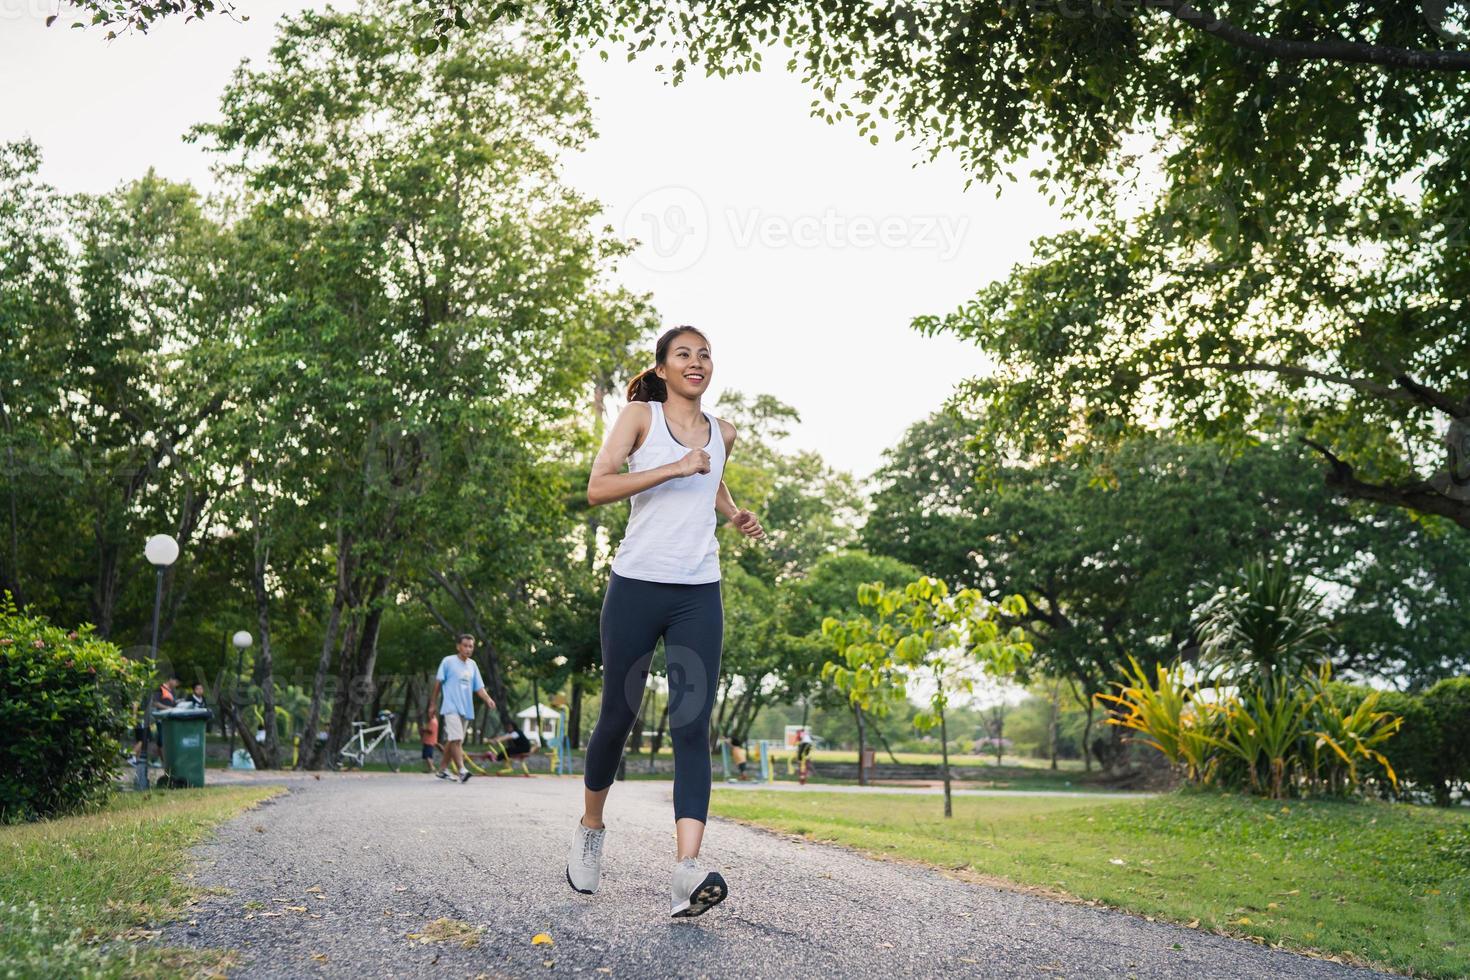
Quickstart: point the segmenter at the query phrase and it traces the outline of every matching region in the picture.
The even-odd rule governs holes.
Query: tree
[[[117,609],[127,600],[125,568],[137,561],[137,540],[165,528],[179,540],[184,558],[166,571],[165,638],[176,608],[176,583],[190,568],[192,545],[207,519],[214,477],[198,464],[202,430],[225,402],[220,342],[230,322],[221,312],[227,286],[218,273],[222,233],[191,188],[149,175],[110,194],[64,197],[35,178],[41,155],[33,143],[0,147],[0,186],[7,194],[0,211],[0,241],[5,245],[0,278],[0,337],[6,393],[0,397],[8,534],[0,571],[21,598],[39,602],[59,617],[95,623],[100,636],[116,638]]]
[[[1048,448],[1135,431],[1166,411],[1177,427],[1247,436],[1283,407],[1319,455],[1328,485],[1342,495],[1446,518],[1470,529],[1470,343],[1459,298],[1470,291],[1465,235],[1470,133],[1470,27],[1459,4],[1321,3],[1095,5],[1081,14],[1049,4],[845,4],[822,0],[777,4],[605,0],[553,7],[565,38],[625,44],[630,55],[656,45],[675,83],[697,65],[712,75],[759,69],[772,44],[792,49],[786,65],[820,93],[811,111],[830,122],[846,119],[873,142],[890,127],[934,154],[955,150],[980,181],[1013,176],[1023,165],[1070,213],[1100,231],[1068,234],[1037,244],[1040,257],[951,316],[917,318],[919,330],[946,330],[975,341],[1000,369],[972,387],[998,428],[1022,449]],[[457,8],[474,17],[524,12],[531,5],[466,3]],[[1160,193],[1137,189],[1146,166],[1162,171]]]
[[[1416,687],[1464,669],[1466,646],[1460,638],[1470,622],[1454,595],[1467,585],[1464,536],[1405,515],[1335,500],[1300,463],[1307,451],[1282,438],[1234,447],[1165,433],[1141,435],[1115,447],[1080,448],[1051,459],[1004,465],[981,420],[951,411],[917,423],[887,455],[864,536],[867,546],[997,597],[1015,591],[1026,597],[1037,650],[1032,666],[1074,683],[1076,698],[1088,709],[1133,653],[1142,661],[1168,661],[1193,643],[1196,608],[1249,559],[1277,551],[1329,592],[1336,634],[1330,653],[1337,669],[1388,677]]]
[[[1379,2],[1200,5],[1177,0],[1103,8],[1081,17],[1048,4],[846,4],[825,0],[753,5],[673,0],[602,0],[551,7],[565,39],[624,42],[630,55],[657,44],[676,83],[695,65],[723,74],[761,68],[765,46],[779,41],[795,52],[786,64],[820,92],[812,111],[830,122],[848,118],[874,142],[885,119],[935,153],[955,149],[980,180],[1013,175],[1020,163],[1080,216],[1110,215],[1145,157],[1163,171],[1164,192],[1132,223],[1109,222],[1098,235],[1066,235],[1041,246],[1044,260],[953,317],[919,319],[920,330],[951,330],[974,340],[1006,369],[979,387],[1023,445],[1077,439],[1076,408],[1092,438],[1154,417],[1160,400],[1182,424],[1247,433],[1261,410],[1284,398],[1325,465],[1327,483],[1343,495],[1448,518],[1470,529],[1470,359],[1461,304],[1470,272],[1465,255],[1470,30],[1463,4],[1409,5]],[[435,41],[480,19],[525,14],[532,4],[464,0],[430,15]],[[89,0],[105,22],[139,16],[140,5]]]
[[[929,712],[916,717],[915,726],[921,729],[940,727],[946,817],[953,816],[945,710],[953,693],[973,689],[975,668],[989,676],[1014,676],[1032,649],[1021,627],[1003,627],[1001,614],[1014,618],[1025,614],[1025,602],[1020,596],[1008,596],[997,605],[989,602],[977,589],[962,589],[952,595],[943,581],[923,576],[900,589],[871,584],[859,587],[858,602],[873,612],[841,622],[832,617],[823,621],[823,633],[841,660],[826,662],[821,676],[867,710],[882,705],[886,694],[904,697],[911,682],[933,683]]]
[[[284,23],[267,67],[239,69],[222,98],[221,119],[196,129],[244,194],[239,229],[254,306],[246,328],[243,381],[257,404],[259,424],[289,450],[289,468],[272,475],[280,488],[311,503],[305,517],[336,567],[326,605],[309,729],[315,731],[333,662],[337,681],[327,751],[341,744],[354,717],[373,700],[373,674],[384,617],[404,583],[469,574],[491,542],[502,544],[497,581],[516,584],[500,601],[510,605],[546,563],[536,531],[517,549],[517,524],[539,530],[561,520],[563,486],[552,460],[597,363],[592,296],[606,263],[626,248],[591,231],[597,208],[558,181],[556,152],[578,146],[591,131],[587,107],[570,60],[499,29],[468,30],[432,54],[413,54],[415,12],[411,3],[370,3],[363,14],[306,13]],[[496,646],[486,642],[487,676],[499,676]]]

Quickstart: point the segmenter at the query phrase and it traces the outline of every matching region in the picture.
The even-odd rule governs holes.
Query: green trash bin
[[[205,747],[206,727],[212,713],[206,708],[187,708],[181,707],[155,712],[155,718],[163,725],[164,760],[165,774],[159,780],[160,784],[175,787],[203,787],[205,779]]]

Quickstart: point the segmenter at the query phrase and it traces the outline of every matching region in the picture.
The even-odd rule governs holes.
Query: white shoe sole
[[[671,913],[671,917],[694,917],[702,914],[722,902],[728,895],[728,887],[722,876],[717,872],[709,872],[699,886],[694,889],[689,900],[674,908]]]
[[[589,895],[596,893],[596,887],[590,890],[579,889],[573,882],[570,876],[569,865],[566,870],[566,879],[568,884],[572,889],[580,894]]]

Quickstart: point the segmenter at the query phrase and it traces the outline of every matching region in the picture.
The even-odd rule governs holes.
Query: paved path
[[[199,885],[230,890],[209,896],[164,935],[169,943],[240,950],[240,977],[526,977],[553,973],[640,978],[677,977],[1015,977],[1348,978],[1366,980],[1370,973],[1114,912],[969,884],[923,868],[868,859],[847,850],[805,842],[713,819],[704,851],[731,882],[732,898],[702,918],[674,920],[668,917],[667,884],[672,855],[670,783],[629,781],[613,789],[602,891],[594,897],[574,894],[563,880],[565,845],[580,807],[580,779],[475,779],[464,786],[408,774],[291,779],[290,793],[226,825],[216,839],[197,848]],[[478,945],[428,944],[406,938],[442,916],[483,927]],[[554,947],[531,945],[540,931],[552,935]]]

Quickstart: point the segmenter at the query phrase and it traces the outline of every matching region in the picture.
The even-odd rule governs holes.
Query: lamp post
[[[179,547],[177,541],[167,534],[157,534],[147,539],[144,550],[146,559],[157,568],[155,602],[152,625],[151,656],[156,663],[158,648],[158,637],[162,587],[165,569],[179,557]]]
[[[239,630],[232,635],[231,642],[237,651],[237,667],[230,695],[235,723],[231,727],[231,731],[228,749],[229,758],[233,761],[234,753],[234,739],[238,726],[239,710],[237,700],[239,679],[243,669],[243,653],[254,641],[249,631]]]

